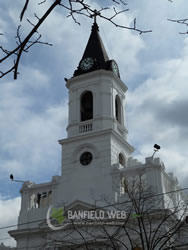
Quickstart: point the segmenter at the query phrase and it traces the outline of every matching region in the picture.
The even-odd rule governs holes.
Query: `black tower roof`
[[[88,42],[82,58],[77,69],[74,73],[74,76],[80,75],[91,71],[102,69],[106,69],[110,68],[108,66],[109,59],[106,51],[101,38],[99,34],[99,28],[96,22],[94,22]],[[84,58],[90,58],[94,59],[95,63],[92,69],[83,71],[80,67],[80,64]]]

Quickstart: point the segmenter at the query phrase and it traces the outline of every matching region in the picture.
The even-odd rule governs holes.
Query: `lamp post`
[[[24,182],[26,181],[16,180],[15,181],[13,174],[10,174],[10,179],[15,182],[25,183]]]
[[[155,145],[152,147],[154,147],[154,151],[152,157],[153,159],[155,154],[155,153],[159,151],[161,147],[157,144],[153,144]]]

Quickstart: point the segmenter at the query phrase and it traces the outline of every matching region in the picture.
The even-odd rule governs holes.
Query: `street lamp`
[[[154,147],[154,151],[152,157],[153,159],[155,154],[155,153],[159,151],[161,147],[157,144],[153,144],[155,145],[152,147]]]
[[[10,174],[10,179],[15,182],[19,182],[24,183],[26,181],[16,180],[15,181],[13,174]]]

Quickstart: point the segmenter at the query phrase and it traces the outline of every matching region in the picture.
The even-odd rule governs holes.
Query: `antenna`
[[[157,144],[154,144],[153,148],[154,146],[154,152],[152,156],[153,159],[155,154],[155,153],[159,151],[161,147]]]
[[[10,179],[15,182],[25,183],[24,182],[26,181],[16,180],[15,181],[13,174],[10,174]]]

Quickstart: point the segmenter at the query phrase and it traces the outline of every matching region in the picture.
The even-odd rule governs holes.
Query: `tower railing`
[[[80,125],[79,126],[79,133],[84,133],[85,132],[92,131],[93,130],[93,126],[92,122],[87,122],[89,121],[85,122]]]

